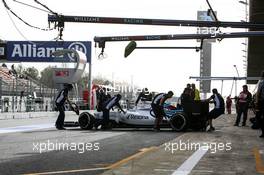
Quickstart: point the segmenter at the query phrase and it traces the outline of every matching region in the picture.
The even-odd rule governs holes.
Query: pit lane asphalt
[[[49,129],[35,130],[22,132],[8,133],[4,133],[0,134],[0,174],[25,174],[49,172],[58,173],[58,171],[65,171],[60,174],[86,174],[90,175],[100,174],[107,170],[101,170],[96,168],[102,168],[107,167],[136,153],[143,148],[147,148],[160,145],[173,139],[174,139],[183,133],[175,133],[168,129],[166,129],[158,133],[154,132],[150,129],[117,129],[110,131],[86,131],[75,128],[70,128],[64,131],[59,131],[54,128],[47,128]],[[33,144],[42,143],[47,143],[48,141],[52,143],[99,143],[99,151],[86,151],[83,153],[78,153],[78,151],[62,150],[50,151],[42,153],[35,149]],[[27,122],[30,125],[44,123],[51,120],[46,118],[42,119],[38,119],[22,120],[9,120],[8,123],[16,122],[16,126],[19,126],[19,122],[23,123],[24,126]],[[71,170],[80,170],[71,172]],[[51,121],[55,121],[52,117]]]

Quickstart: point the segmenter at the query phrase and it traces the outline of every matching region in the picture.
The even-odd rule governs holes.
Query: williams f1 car
[[[207,102],[198,101],[196,102],[192,102],[188,104],[185,104],[184,108],[180,107],[177,108],[173,106],[166,104],[164,106],[164,111],[166,115],[163,119],[160,125],[161,128],[170,128],[175,131],[186,131],[187,129],[198,130],[206,130],[207,122],[207,115],[209,110],[209,106]],[[124,114],[117,111],[111,111],[109,119],[110,121],[110,128],[153,128],[155,120],[155,116],[151,108],[152,107],[144,107],[142,108],[126,110],[128,111]],[[78,122],[74,123],[82,129],[89,130],[93,128],[96,121],[104,119],[102,112],[97,112],[93,113],[87,112],[82,112],[79,116]],[[70,124],[69,122],[65,124],[66,128]]]

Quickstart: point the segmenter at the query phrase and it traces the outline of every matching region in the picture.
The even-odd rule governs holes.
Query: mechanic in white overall
[[[156,118],[155,121],[154,127],[154,131],[159,131],[160,129],[160,123],[165,115],[165,113],[163,107],[164,104],[167,99],[172,98],[173,94],[174,95],[172,91],[170,91],[166,94],[167,93],[161,93],[156,95],[152,101],[152,102],[151,106]]]

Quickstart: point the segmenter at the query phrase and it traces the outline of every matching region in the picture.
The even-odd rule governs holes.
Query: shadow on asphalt
[[[39,130],[27,131],[21,132],[22,134],[25,133],[23,134],[34,133],[42,133],[49,132],[53,132],[66,131],[64,130],[58,130],[54,128],[55,129],[43,130]]]
[[[36,153],[32,152],[26,152],[24,153],[16,153],[15,155],[28,156],[39,155],[41,153],[37,152]]]
[[[170,130],[165,130],[167,129],[162,130],[162,129],[158,132],[156,132],[149,128],[139,129],[123,128],[114,128],[116,129],[102,130],[90,130],[74,129],[66,129],[69,131],[82,131],[82,133],[92,133],[109,132],[136,132],[153,133],[158,133],[156,134],[161,133],[184,133],[182,132],[177,132]]]
[[[87,133],[112,132],[141,132],[162,133],[179,133],[181,134],[189,132],[200,133],[198,132],[209,133],[207,132],[201,131],[189,130],[184,132],[180,132],[174,131],[173,130],[164,128],[159,131],[160,132],[153,131],[153,129],[151,128],[117,128],[102,130],[101,129],[95,130],[84,130],[80,128],[76,127],[67,127],[66,130],[58,130],[55,128],[50,129],[46,130],[39,130],[29,131],[21,132],[25,134],[34,133],[39,133],[56,132],[76,132]]]

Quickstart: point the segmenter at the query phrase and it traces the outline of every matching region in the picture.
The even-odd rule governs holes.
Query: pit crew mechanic
[[[121,100],[122,96],[119,94],[116,95],[104,102],[103,106],[102,107],[103,114],[103,118],[104,119],[100,120],[94,124],[96,130],[100,125],[102,126],[101,129],[108,129],[109,121],[109,117],[110,109],[111,109],[115,106],[117,106],[124,114],[126,113],[122,108],[119,102]]]
[[[170,91],[166,94],[167,93],[162,93],[158,94],[154,97],[152,101],[151,106],[156,118],[155,120],[154,129],[155,131],[159,131],[160,129],[160,123],[165,115],[165,113],[163,107],[164,104],[167,99],[172,98],[173,94],[174,95],[172,91]]]
[[[225,110],[225,105],[223,97],[218,93],[217,89],[212,89],[212,91],[213,95],[208,99],[206,100],[209,102],[213,102],[215,106],[215,108],[210,111],[208,115],[208,119],[210,127],[208,131],[213,131],[216,129],[213,127],[212,120],[215,119],[223,114],[224,114]]]
[[[97,92],[97,105],[96,107],[98,112],[101,112],[103,108],[104,103],[108,100],[111,99],[111,95],[107,92],[109,92],[108,89],[107,89],[103,87],[104,88],[99,88]]]
[[[145,88],[141,90],[143,91],[139,93],[141,94],[139,94],[137,99],[135,103],[135,106],[137,106],[137,105],[140,100],[143,101],[151,101],[152,99],[152,95],[148,90],[148,88]]]
[[[59,112],[58,118],[57,119],[55,125],[58,130],[65,130],[64,126],[62,125],[64,125],[65,113],[65,109],[64,105],[66,101],[67,101],[72,109],[74,109],[72,105],[72,104],[68,98],[68,92],[72,90],[73,88],[74,87],[70,84],[65,84],[64,87],[65,88],[61,90],[57,96],[55,102],[56,107]]]

